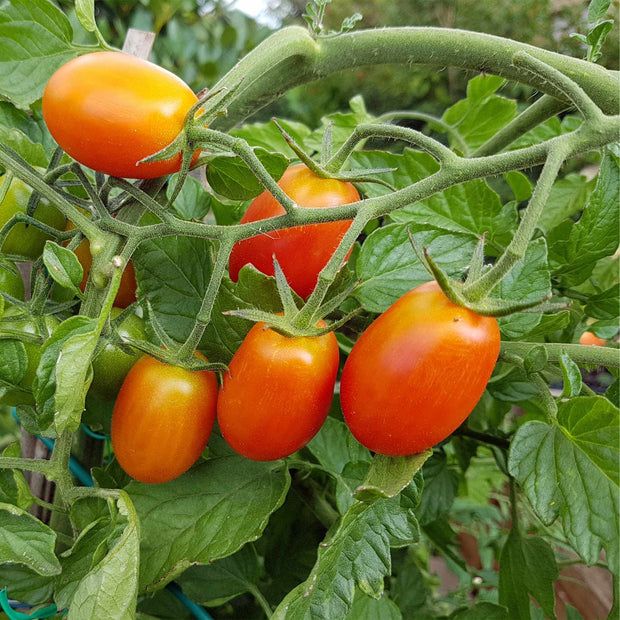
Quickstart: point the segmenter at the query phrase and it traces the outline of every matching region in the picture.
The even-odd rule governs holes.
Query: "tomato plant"
[[[236,282],[240,268],[247,264],[252,264],[264,274],[274,275],[273,257],[276,257],[292,289],[305,299],[315,287],[318,274],[326,264],[350,225],[350,221],[344,221],[295,227],[260,235],[237,243],[233,249],[230,257],[229,270],[231,278]],[[319,178],[302,163],[288,167],[278,184],[290,198],[302,207],[315,208],[338,206],[358,201],[360,196],[352,184],[333,179]],[[241,220],[242,224],[274,217],[286,213],[270,192],[265,191],[251,203]]]
[[[258,322],[252,328],[235,354],[224,377],[218,400],[217,416],[220,429],[228,444],[238,453],[253,460],[266,461],[283,458],[302,448],[320,429],[330,409],[339,361],[338,345],[333,332],[317,337],[287,337]]]
[[[28,226],[24,223],[18,223],[11,229],[2,246],[3,253],[23,256],[34,259],[40,256],[46,240],[50,239],[50,236],[33,226]],[[17,178],[13,178],[3,199],[0,203],[0,228],[16,214],[25,214],[32,191],[24,182]],[[46,200],[41,199],[35,211],[34,217],[43,223],[58,229],[62,229],[65,223],[65,219],[61,212],[51,205]],[[5,190],[6,175],[1,175],[0,180],[0,197]]]
[[[124,381],[115,403],[112,419],[112,443],[117,460],[126,472],[137,480],[149,483],[160,483],[169,481],[181,475],[191,467],[203,451],[208,441],[215,418],[218,386],[216,375],[209,371],[190,371],[164,363],[150,356],[144,356],[131,368]]]
[[[568,54],[531,46],[504,9],[525,12],[518,2],[485,3],[519,40],[430,26],[411,27],[421,0],[397,0],[390,12],[400,28],[355,29],[356,15],[333,27],[326,0],[314,0],[305,8],[308,27],[246,28],[248,20],[219,11],[206,14],[203,0],[184,0],[182,9],[165,11],[153,0],[120,3],[4,0],[0,22],[0,170],[32,189],[80,231],[61,231],[32,262],[18,249],[1,248],[0,269],[17,258],[27,294],[0,318],[0,392],[19,407],[0,407],[0,527],[11,534],[0,546],[0,608],[47,605],[66,618],[187,617],[172,596],[208,606],[213,616],[297,620],[379,618],[512,619],[614,616],[620,537],[615,519],[620,501],[618,313],[620,75],[602,44],[613,27],[608,0],[594,0],[580,20]],[[384,109],[380,99],[326,89],[324,78],[372,81],[373,65],[381,65],[380,91],[400,93],[392,65],[401,63],[416,104],[401,96],[397,110]],[[182,75],[196,93],[149,63],[110,51],[111,44],[147,56],[146,38],[125,26],[151,23],[158,36],[152,57]],[[579,612],[565,604],[572,577],[596,583]],[[139,339],[127,348],[109,324],[129,302],[148,329],[131,316],[116,330]],[[163,148],[168,163],[136,166],[137,160]],[[606,340],[606,347],[578,344],[584,328]],[[181,152],[200,155],[191,172],[178,168]],[[41,458],[36,436],[54,442],[50,458]],[[334,108],[346,97],[348,109],[318,109],[317,91]],[[24,472],[38,473],[29,494]],[[301,115],[320,119],[315,127],[300,123]],[[449,573],[455,573],[459,588],[449,591]],[[91,277],[77,298],[83,270]],[[415,65],[433,63],[421,79]],[[55,486],[54,499],[36,480]]]
[[[48,81],[43,97],[43,114],[49,131],[61,147],[77,161],[95,170],[119,177],[150,178],[171,174],[179,170],[181,163],[180,155],[162,161],[138,164],[140,160],[164,148],[174,140],[181,130],[186,114],[198,100],[189,87],[173,74],[149,62],[127,54],[112,52],[98,52],[78,57],[62,66]]]
[[[359,338],[347,359],[341,379],[341,402],[345,420],[354,436],[366,447],[379,453],[393,456],[414,454],[437,444],[454,431],[471,412],[483,393],[497,360],[500,344],[500,334],[496,318],[480,316],[449,301],[436,283],[432,281],[417,287],[394,303]]]

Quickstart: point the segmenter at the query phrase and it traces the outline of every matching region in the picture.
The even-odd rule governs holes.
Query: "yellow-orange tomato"
[[[153,63],[121,52],[96,52],[73,59],[56,71],[48,82],[43,95],[43,115],[48,128],[57,143],[73,158],[92,169],[114,176],[129,178],[152,178],[173,173],[180,169],[181,154],[165,160],[137,165],[138,161],[161,150],[172,142],[182,130],[186,114],[197,101],[197,97],[180,78]]]
[[[122,468],[135,479],[147,483],[161,483],[174,479],[188,470],[200,456],[209,439],[216,414],[218,383],[215,373],[208,371],[191,371],[164,363],[149,356],[143,356],[129,371],[116,400],[113,412],[111,428],[112,443],[115,455]]]
[[[355,344],[349,355],[342,374],[340,394],[345,421],[358,441],[371,450],[390,456],[401,456],[417,453],[437,444],[453,432],[469,415],[482,395],[495,365],[500,349],[500,333],[496,318],[480,316],[466,308],[453,304],[443,293],[435,281],[417,287],[399,299],[370,325]]]
[[[593,333],[589,331],[586,331],[580,336],[579,343],[583,345],[605,346],[605,340],[598,337]]]
[[[268,275],[274,275],[273,259],[275,255],[292,289],[303,298],[308,297],[316,285],[318,274],[325,266],[351,224],[350,220],[300,226],[267,233],[236,243],[230,256],[229,267],[230,277],[237,282],[239,270],[246,264],[252,264],[260,271]],[[278,183],[285,193],[300,206],[310,208],[334,207],[355,202],[361,198],[352,183],[318,177],[302,163],[288,167]],[[283,215],[286,211],[269,192],[265,191],[252,202],[241,220],[242,224]]]

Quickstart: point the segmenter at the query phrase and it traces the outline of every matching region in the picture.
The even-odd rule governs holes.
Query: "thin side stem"
[[[324,166],[328,172],[339,172],[348,158],[360,142],[372,137],[379,137],[387,139],[400,140],[416,145],[434,157],[440,162],[456,162],[459,158],[455,153],[438,141],[418,131],[408,128],[391,125],[361,124],[356,127],[351,135],[329,161]]]
[[[414,111],[393,111],[377,117],[375,122],[380,123],[386,123],[395,120],[420,120],[430,125],[432,124],[440,127],[443,132],[450,136],[452,140],[457,147],[465,156],[469,156],[469,147],[458,131],[452,126],[445,122],[441,119],[425,113]]]
[[[473,282],[468,282],[463,288],[463,293],[466,299],[479,300],[488,294],[505,276],[525,254],[554,183],[566,156],[566,152],[558,146],[550,152],[539,179],[527,209],[511,242],[494,266]]]
[[[472,157],[479,157],[488,156],[499,152],[532,129],[549,119],[570,108],[570,104],[555,98],[548,95],[543,95],[525,110],[492,137],[484,143],[473,153]]]
[[[211,317],[217,294],[228,264],[228,258],[234,244],[234,239],[229,238],[221,239],[212,273],[199,311],[196,317],[194,327],[185,342],[179,350],[179,358],[189,360],[198,346]]]

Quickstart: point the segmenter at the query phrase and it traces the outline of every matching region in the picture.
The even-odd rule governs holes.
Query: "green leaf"
[[[370,451],[359,443],[350,432],[346,424],[332,417],[327,417],[319,433],[305,446],[317,459],[321,465],[332,472],[341,473],[346,465],[351,462],[363,461],[368,463],[372,460]]]
[[[95,13],[94,0],[76,0],[75,5],[76,14],[79,22],[83,28],[89,32],[95,32],[97,28],[95,20]]]
[[[570,357],[567,353],[563,351],[560,356],[560,366],[563,378],[563,385],[562,398],[570,398],[578,396],[581,391],[582,385],[582,377],[578,366]]]
[[[585,176],[573,173],[569,173],[566,177],[559,179],[554,183],[542,213],[537,224],[546,234],[567,218],[571,217],[583,210],[595,186],[595,180],[588,181]]]
[[[16,128],[10,128],[0,127],[0,142],[16,151],[25,161],[34,166],[46,167],[48,163],[48,158],[42,145],[35,143],[26,135]]]
[[[488,602],[480,602],[468,608],[458,610],[449,616],[450,620],[510,620],[508,614],[508,610],[504,607]]]
[[[413,561],[409,561],[405,564],[400,566],[394,565],[393,575],[390,580],[390,595],[406,618],[411,618],[415,617],[415,612],[424,606],[429,593],[422,571],[418,567]]]
[[[62,572],[57,579],[55,590],[55,601],[59,607],[69,607],[74,595],[82,580],[108,552],[108,540],[111,536],[109,518],[102,518],[88,524],[80,534],[71,549],[62,554],[61,558]]]
[[[323,137],[325,132],[330,125],[332,149],[334,152],[339,149],[350,136],[359,124],[373,121],[374,117],[367,112],[364,102],[361,96],[357,95],[349,101],[351,112],[337,112],[321,118],[321,126],[304,139],[303,145],[308,149],[321,153],[323,146]]]
[[[352,607],[356,586],[368,595],[378,599],[383,592],[383,580],[391,571],[390,546],[404,546],[417,540],[419,535],[417,522],[412,510],[419,501],[419,476],[399,495],[391,499],[378,499],[374,503],[355,501],[319,548],[317,561],[307,580],[289,593],[274,612],[273,620],[291,620],[316,618],[345,618]]]
[[[519,171],[511,171],[503,175],[510,186],[517,202],[528,201],[532,194],[532,185],[528,177]]]
[[[491,603],[483,602],[464,609],[459,609],[450,615],[450,620],[510,620],[508,616],[508,610],[504,607]]]
[[[178,342],[183,342],[192,330],[209,282],[213,267],[212,244],[209,240],[189,237],[167,237],[162,239],[142,243],[134,255],[133,261],[139,284],[140,294],[148,298],[157,319],[168,335]],[[208,358],[226,362],[230,360],[252,325],[249,321],[236,317],[222,315],[224,311],[255,307],[268,311],[281,311],[281,306],[273,278],[269,278],[254,269],[245,268],[240,271],[238,284],[225,277],[220,287],[209,323],[202,338],[200,348]]]
[[[383,312],[399,298],[415,287],[431,279],[425,268],[419,261],[411,245],[407,232],[407,224],[393,224],[376,229],[366,239],[356,262],[355,269],[360,282],[354,293],[359,302],[370,312]],[[410,224],[409,228],[420,245],[428,248],[428,252],[435,262],[450,275],[457,277],[463,274],[470,260],[477,241],[473,236],[454,234],[432,228],[425,230],[423,225]]]
[[[260,574],[259,558],[252,544],[246,544],[241,550],[230,556],[216,561],[210,564],[190,567],[177,581],[187,596],[194,601],[204,605],[218,606],[230,599],[252,590],[258,582]]]
[[[206,167],[207,180],[214,191],[223,196],[235,200],[250,200],[266,190],[245,162],[237,156],[230,156],[222,155],[211,158]],[[282,176],[288,165],[288,159],[281,154],[269,152],[257,146],[254,150],[255,154],[272,177],[277,181]]]
[[[209,210],[210,202],[210,195],[200,181],[190,176],[187,176],[179,194],[175,200],[173,206],[178,215],[184,219],[189,220],[201,220],[205,217]],[[176,179],[174,179],[168,184],[167,193],[169,199],[175,187]]]
[[[615,319],[620,315],[620,283],[616,283],[608,289],[597,295],[593,295],[589,296],[585,307],[585,312],[587,316],[598,319],[604,320]]]
[[[523,537],[514,525],[502,549],[500,560],[499,583],[499,602],[507,607],[511,618],[525,620],[530,618],[530,595],[537,600],[547,617],[555,619],[555,596],[553,584],[558,577],[558,569],[553,551],[547,542],[538,537]]]
[[[588,7],[588,23],[596,23],[605,16],[611,4],[611,0],[591,0]]]
[[[495,243],[503,248],[510,241],[512,229],[516,227],[517,220],[516,203],[507,203],[503,207],[497,193],[493,191],[485,181],[479,179],[459,184],[390,214],[390,219],[400,223],[407,222],[469,236],[478,240],[482,234],[486,233],[487,245],[492,247]]]
[[[608,35],[611,31],[614,24],[614,20],[606,20],[596,25],[588,34],[586,38],[586,43],[590,46],[590,50],[588,52],[588,60],[592,62],[597,62],[600,58],[602,56],[601,49]]]
[[[547,246],[544,238],[539,238],[530,243],[524,257],[518,261],[513,268],[493,291],[492,295],[506,300],[523,301],[541,301],[551,293],[551,284],[547,260]],[[498,319],[503,339],[518,339],[535,328],[541,320],[542,313],[537,312],[522,312]]]
[[[0,13],[0,93],[8,98],[21,108],[25,108],[42,96],[45,85],[55,70],[78,54],[71,43],[73,34],[69,21],[59,8],[47,0],[9,0]]]
[[[527,374],[533,374],[542,372],[546,368],[548,361],[548,356],[546,348],[543,345],[532,347],[527,353],[524,358],[524,368]]]
[[[9,564],[7,565],[0,565],[0,583],[7,588],[9,598],[31,605],[36,605],[44,603],[52,599],[54,590],[55,580],[55,576],[41,576],[25,566],[16,564]]]
[[[52,576],[61,573],[61,566],[54,552],[56,540],[56,533],[50,528],[23,510],[15,506],[2,503],[0,507],[0,564],[12,563],[26,566],[41,576]]]
[[[128,520],[122,534],[104,558],[93,567],[80,582],[74,594],[66,620],[98,620],[102,618],[114,618],[120,620],[130,620],[135,618],[138,587],[138,568],[140,563],[139,546],[139,523],[135,510],[126,494],[121,490],[117,503],[120,514]]]
[[[172,482],[156,485],[131,482],[127,488],[141,521],[141,564],[140,589],[155,590],[160,589],[195,562],[206,563],[232,555],[247,542],[257,539],[265,527],[269,517],[284,501],[290,482],[288,473],[282,462],[258,463],[235,455],[209,459]]]
[[[427,450],[421,453],[402,457],[389,457],[377,453],[374,457],[363,484],[356,491],[354,496],[356,500],[364,502],[372,502],[380,498],[391,498],[395,496],[410,484],[413,478],[432,453],[432,450]]]
[[[319,432],[306,447],[336,481],[336,503],[339,511],[343,514],[347,511],[354,501],[354,494],[357,488],[363,483],[372,459],[370,451],[363,446],[353,437],[346,424],[332,417],[328,417]]]
[[[37,402],[37,413],[40,426],[44,429],[52,424],[58,436],[66,430],[73,432],[77,430],[85,404],[85,398],[92,379],[91,358],[96,346],[99,334],[96,320],[83,316],[75,316],[68,319],[58,326],[43,347],[41,358],[33,384],[33,389]]]
[[[422,471],[424,479],[424,490],[421,497],[421,502],[416,514],[421,525],[429,523],[449,513],[457,494],[459,482],[459,476],[456,470],[448,464],[447,458],[444,452],[436,452],[424,465]]]
[[[620,215],[617,205],[617,198],[620,191],[620,178],[618,160],[610,149],[606,149],[596,186],[579,220],[576,224],[569,220],[554,229],[548,237],[550,250],[550,263],[553,270],[564,286],[573,286],[585,281],[592,273],[596,261],[615,253],[620,242]]]
[[[0,380],[14,385],[18,385],[24,377],[28,364],[28,359],[25,347],[21,341],[4,338],[0,340]]]
[[[559,404],[557,426],[535,421],[524,423],[512,441],[508,464],[510,473],[519,481],[539,518],[548,525],[560,514],[567,540],[589,565],[598,561],[601,545],[606,548],[610,565],[616,567],[618,546],[619,422],[618,409],[604,397],[579,397]]]
[[[471,151],[476,149],[493,136],[504,126],[513,119],[516,113],[516,101],[504,98],[494,94],[505,83],[505,79],[495,76],[483,74],[474,78],[468,83],[466,99],[460,101],[447,109],[442,118],[444,122],[453,127],[461,136]],[[460,148],[460,142],[455,141],[449,133],[452,148]]]
[[[561,121],[555,116],[534,128],[519,138],[509,146],[511,150],[522,148],[543,142],[555,137],[574,131],[581,125],[582,121],[579,117],[575,116],[567,115]]]
[[[34,497],[27,482],[22,471],[1,468],[0,471],[0,503],[12,504],[24,510],[28,510],[34,501]],[[14,442],[6,447],[2,453],[2,457],[21,457],[20,445],[19,442]]]
[[[44,243],[43,260],[44,264],[52,278],[62,286],[71,289],[74,293],[79,294],[78,286],[81,282],[83,277],[83,269],[76,255],[71,251],[49,240]]]
[[[231,130],[230,134],[235,137],[239,137],[245,139],[252,147],[260,147],[271,152],[278,152],[282,153],[290,159],[297,157],[294,151],[290,148],[277,127],[272,121],[267,123],[259,123],[245,124],[240,128],[236,128]],[[288,135],[294,139],[296,143],[302,145],[305,139],[312,131],[303,124],[294,121],[278,119],[278,124],[284,128]]]
[[[352,607],[345,619],[346,620],[402,620],[402,615],[397,605],[385,593],[378,600],[357,590]]]
[[[402,189],[438,171],[440,165],[429,154],[405,148],[403,154],[396,154],[379,151],[354,152],[348,160],[352,170],[381,169],[386,169],[391,171],[373,175],[397,189]],[[374,183],[359,183],[355,184],[365,196],[370,197],[382,196],[391,193],[390,188]]]

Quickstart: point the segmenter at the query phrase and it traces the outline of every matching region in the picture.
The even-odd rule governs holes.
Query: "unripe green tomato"
[[[29,318],[17,318],[12,321],[12,317],[18,317],[21,311],[14,307],[8,307],[5,312],[0,323],[0,330],[14,331],[26,334],[41,334],[45,340],[49,337],[60,322],[56,317],[49,315],[45,316],[42,322]],[[28,361],[26,370],[19,386],[28,390],[32,390],[33,381],[41,358],[42,344],[31,342],[22,341],[25,349]],[[34,404],[35,400],[32,394],[15,390],[6,392],[0,399],[0,404],[15,406],[19,404]],[[6,339],[0,342],[7,342]]]
[[[131,355],[126,353],[112,343],[108,343],[100,352],[92,362],[94,375],[89,391],[89,396],[95,396],[104,400],[114,400],[118,393],[128,372],[142,354]],[[118,332],[121,337],[129,337],[133,339],[146,339],[145,325],[143,319],[134,314],[127,316],[118,328]],[[123,311],[119,308],[113,308],[111,312],[111,319],[115,318]]]
[[[22,278],[14,264],[7,261],[7,262],[0,262],[0,291],[6,293],[15,298],[22,300],[24,299],[24,286]],[[5,309],[12,306],[5,299]]]
[[[41,255],[46,240],[50,239],[49,235],[32,226],[27,226],[23,223],[19,223],[12,228],[1,248],[2,253],[20,255],[35,259]],[[18,213],[25,213],[32,191],[24,182],[17,178],[13,178],[6,194],[0,205],[0,229],[13,216]],[[65,217],[45,200],[41,200],[35,210],[34,217],[43,223],[60,230],[64,230],[65,224]],[[0,194],[2,194],[6,175],[1,175],[0,180]]]

